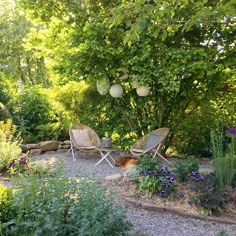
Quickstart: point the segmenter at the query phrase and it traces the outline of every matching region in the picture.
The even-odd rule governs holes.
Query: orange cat
[[[137,159],[138,158],[132,157],[118,157],[115,161],[115,166],[119,167],[123,170],[127,170],[129,167],[138,165],[139,163]]]

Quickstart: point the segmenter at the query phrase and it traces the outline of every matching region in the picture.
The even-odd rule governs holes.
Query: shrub
[[[199,168],[199,164],[197,159],[193,158],[189,158],[185,160],[179,160],[175,163],[173,173],[174,171],[175,176],[181,181],[186,181],[188,180],[190,175],[192,171],[197,171]]]
[[[138,172],[141,174],[145,171],[154,171],[160,168],[160,160],[157,158],[152,158],[154,157],[150,154],[143,154],[145,155],[141,155],[138,159],[139,161],[139,165],[136,167]]]
[[[39,87],[35,86],[35,87],[26,88],[18,95],[13,114],[13,119],[15,123],[18,127],[25,142],[35,142],[40,141],[38,136],[38,132],[37,127],[40,125],[49,123],[53,120],[52,108],[50,104],[47,96],[45,92]]]
[[[123,210],[115,205],[114,200],[109,193],[93,180],[87,180],[81,179],[79,183],[79,188],[75,179],[67,179],[63,177],[49,178],[51,177],[42,177],[39,181],[37,176],[31,176],[16,183],[16,190],[14,195],[16,212],[14,217],[4,225],[5,235],[59,235],[57,236],[72,235],[96,235],[100,236],[119,235],[123,235],[125,231],[129,229],[130,225],[127,221]]]
[[[11,189],[6,187],[1,184],[0,185],[0,224],[9,220],[11,217],[13,213],[13,207],[12,209],[13,201],[13,196],[12,191]],[[0,235],[1,233],[1,227],[0,229]]]
[[[11,161],[21,154],[21,150],[19,146],[19,142],[18,138],[14,138],[15,128],[12,124],[11,120],[9,120],[5,123],[1,121],[0,122],[0,170],[2,170],[6,168],[10,163]]]

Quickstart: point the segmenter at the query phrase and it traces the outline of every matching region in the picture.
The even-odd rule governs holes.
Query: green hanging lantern
[[[97,90],[98,91],[100,95],[106,95],[109,90],[110,86],[110,82],[107,76],[103,75],[102,75],[98,77],[96,82]]]

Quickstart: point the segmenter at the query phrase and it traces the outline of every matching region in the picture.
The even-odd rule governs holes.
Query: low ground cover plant
[[[23,235],[27,236],[36,235],[80,235],[89,236],[96,235],[100,236],[119,235],[123,235],[130,227],[123,210],[115,204],[114,199],[110,193],[106,189],[102,189],[98,183],[93,180],[80,179],[79,182],[75,179],[68,179],[60,175],[55,177],[43,177],[39,179],[38,176],[21,177],[20,181],[16,181],[13,191],[13,202],[10,206],[15,210],[15,214],[2,222],[1,234],[6,236],[15,235]]]

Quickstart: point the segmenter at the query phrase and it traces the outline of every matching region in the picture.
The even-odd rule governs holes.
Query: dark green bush
[[[79,188],[75,179],[67,179],[63,177],[58,178],[42,177],[39,182],[38,177],[31,176],[16,184],[16,191],[14,196],[16,213],[14,217],[9,221],[4,224],[4,229],[5,235],[22,235],[26,236],[35,235],[40,235],[44,236],[51,235],[56,235],[60,236],[69,235],[98,236],[123,235],[131,227],[127,221],[123,210],[115,205],[114,199],[106,190],[101,188],[97,183],[91,180],[86,180],[80,179]]]
[[[38,132],[37,127],[44,124],[51,123],[53,120],[52,108],[46,95],[40,87],[31,87],[29,88],[25,88],[18,96],[16,101],[14,105],[13,120],[16,125],[17,125],[22,137],[25,142],[35,142],[39,141]]]
[[[186,181],[188,180],[190,175],[192,171],[197,171],[199,168],[199,163],[197,159],[193,158],[188,158],[185,160],[178,160],[174,165],[174,169],[173,171],[176,177],[181,181]]]

